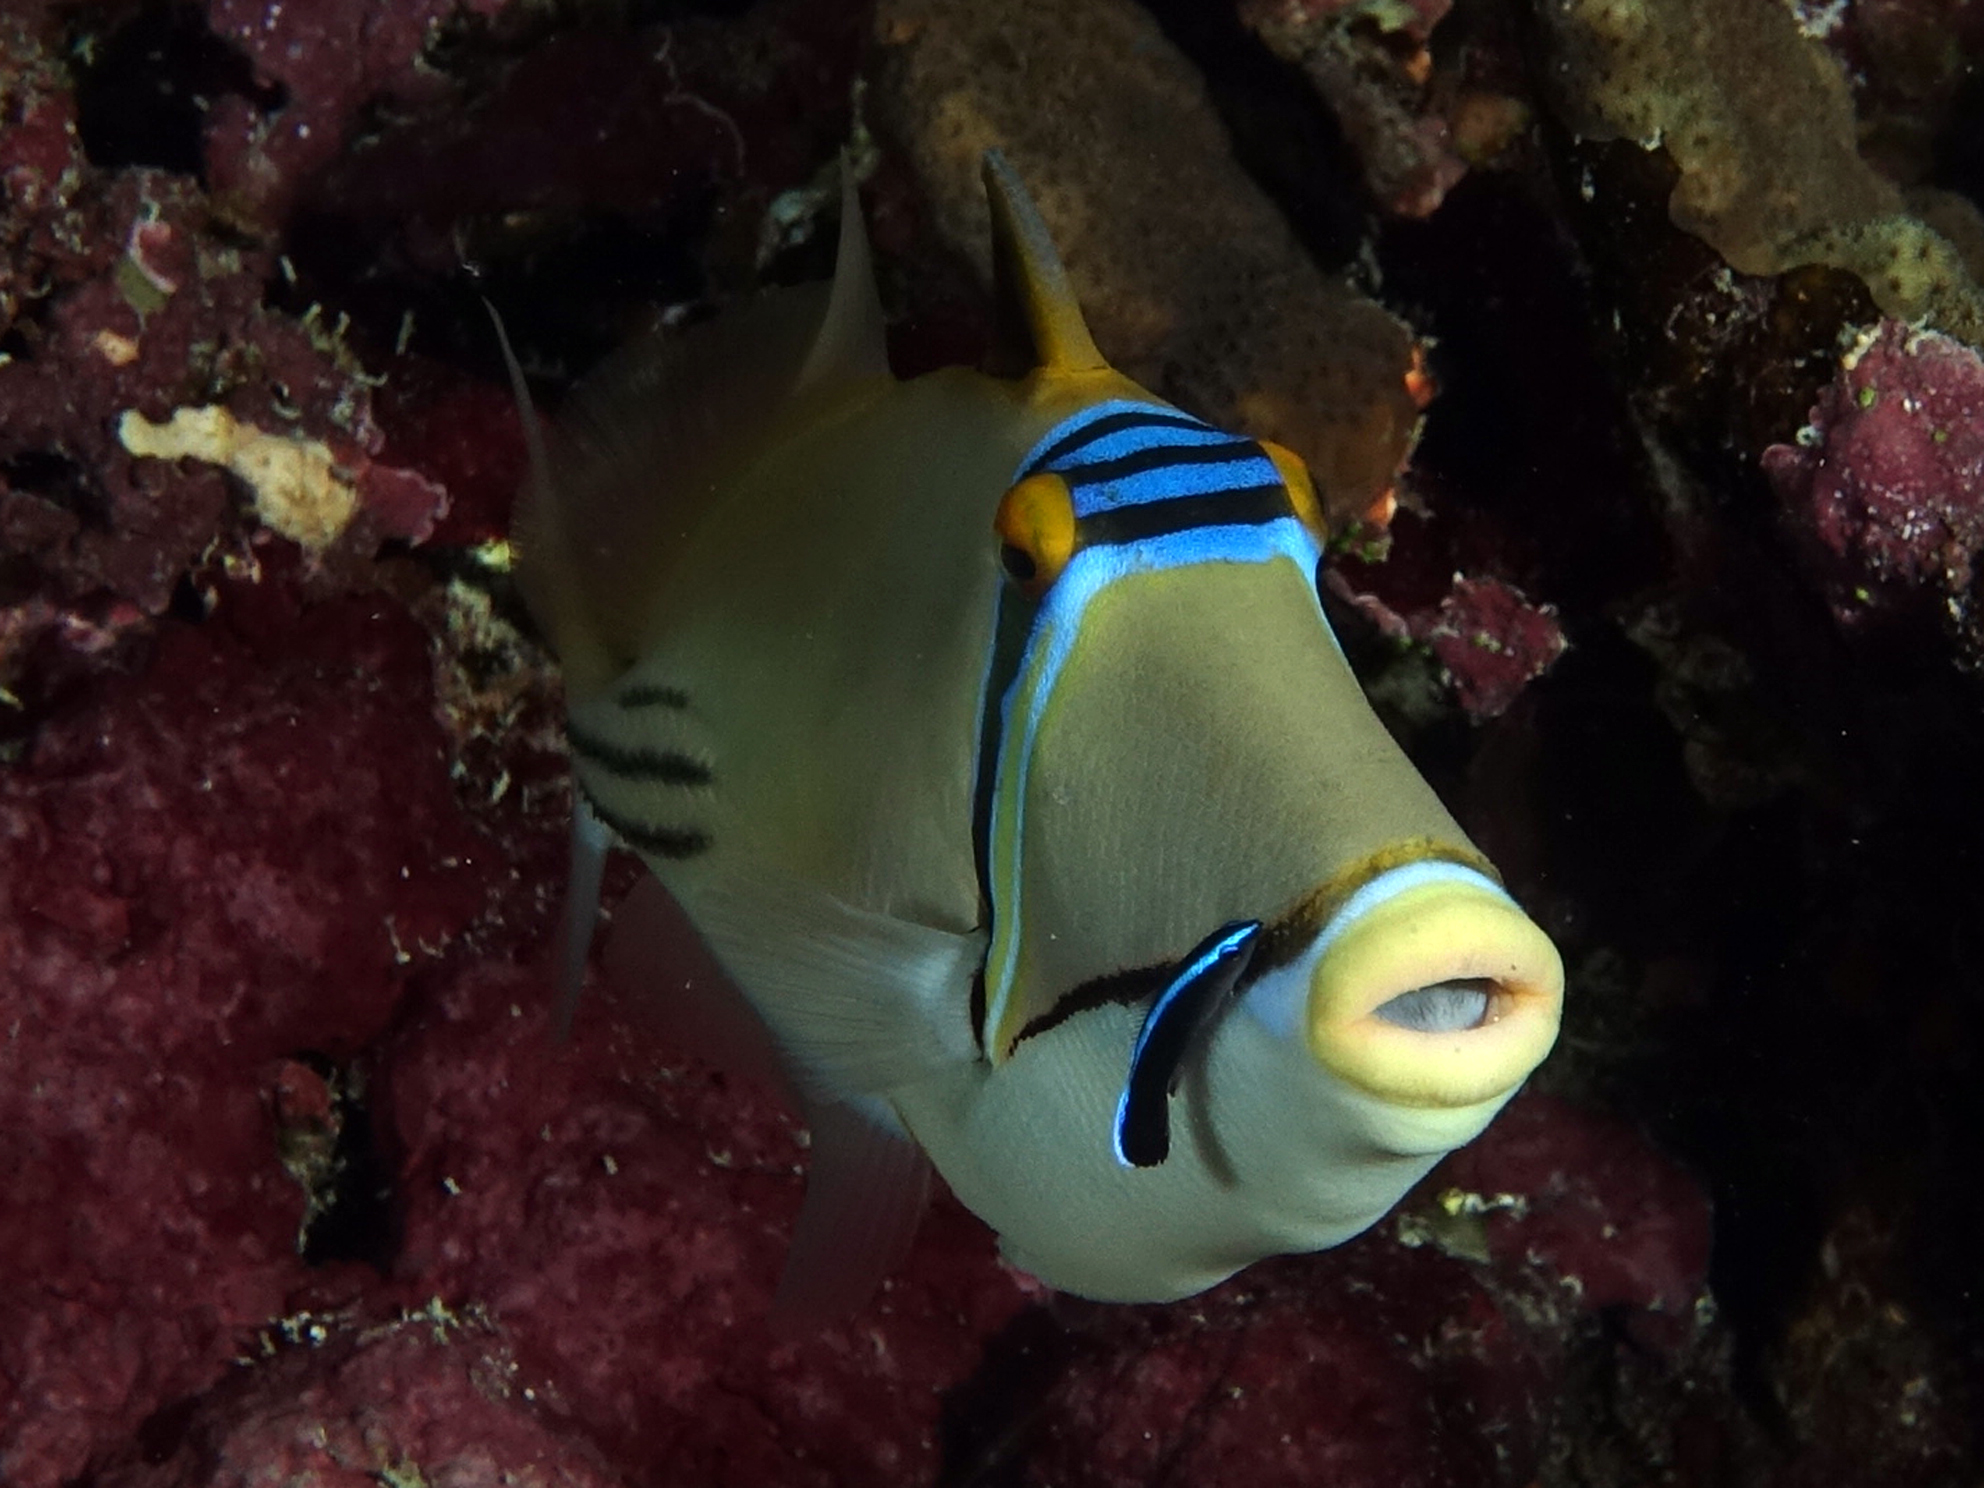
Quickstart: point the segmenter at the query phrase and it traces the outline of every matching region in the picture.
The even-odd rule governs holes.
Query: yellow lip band
[[[1367,891],[1381,888],[1380,879],[1352,898],[1319,938],[1320,952],[1310,974],[1306,1034],[1317,1062],[1350,1084],[1394,1104],[1432,1108],[1468,1107],[1504,1095],[1527,1076],[1554,1043],[1561,1012],[1563,977],[1560,958],[1547,936],[1499,889],[1467,869],[1414,874],[1415,865],[1396,873],[1426,879],[1358,903]],[[1377,1010],[1404,993],[1454,982],[1488,983],[1486,1014],[1477,1026],[1438,1032],[1416,1030],[1381,1018]]]

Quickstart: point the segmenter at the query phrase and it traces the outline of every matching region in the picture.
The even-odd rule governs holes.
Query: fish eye
[[[1268,440],[1259,440],[1258,445],[1281,477],[1296,516],[1310,532],[1320,547],[1326,542],[1328,535],[1327,524],[1311,474],[1302,458],[1283,446]]]
[[[1057,579],[1073,555],[1076,543],[1076,520],[1070,490],[1063,476],[1042,471],[1019,481],[1003,495],[993,527],[1001,542],[1000,561],[1007,574],[1027,595],[1037,598]]]

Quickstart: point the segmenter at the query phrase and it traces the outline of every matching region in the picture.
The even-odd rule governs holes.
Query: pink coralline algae
[[[1435,604],[1396,609],[1377,594],[1357,589],[1341,569],[1331,569],[1325,577],[1331,591],[1361,611],[1383,633],[1400,642],[1425,644],[1446,670],[1462,708],[1477,721],[1504,714],[1528,684],[1546,673],[1568,645],[1553,606],[1531,602],[1517,588],[1500,579],[1453,574],[1445,594]]]
[[[27,762],[0,772],[0,1100],[0,1480],[27,1488],[67,1481],[161,1406],[208,1388],[261,1324],[284,1313],[303,1288],[342,1285],[305,1269],[296,1248],[307,1200],[281,1167],[273,1124],[288,1055],[309,1049],[343,1060],[382,1032],[410,976],[478,921],[503,872],[455,811],[439,729],[430,716],[426,636],[394,607],[355,598],[288,614],[265,593],[223,593],[219,619],[198,630],[170,629],[145,675],[108,687],[97,707],[42,727]]]
[[[812,1339],[779,1340],[766,1321],[802,1185],[804,1147],[786,1108],[751,1084],[682,1059],[622,1003],[600,996],[583,1008],[572,1046],[550,1041],[541,975],[486,968],[462,977],[386,1048],[382,1101],[403,1160],[406,1235],[396,1274],[412,1294],[485,1307],[514,1347],[519,1382],[638,1481],[735,1485],[929,1482],[936,1469],[942,1396],[970,1376],[984,1344],[1027,1300],[1020,1280],[995,1263],[990,1236],[953,1204],[935,1211],[903,1271],[866,1311]],[[681,978],[713,975],[684,937]]]
[[[0,586],[0,686],[9,685],[36,641],[51,636],[83,654],[107,649],[163,612],[181,575],[248,525],[235,514],[252,495],[262,519],[283,527],[286,495],[267,481],[236,479],[272,452],[317,470],[339,519],[299,530],[367,553],[383,536],[422,541],[446,513],[449,493],[427,474],[380,458],[386,436],[372,409],[378,377],[359,364],[335,315],[284,315],[266,302],[279,262],[274,247],[225,224],[216,199],[183,176],[156,169],[101,170],[85,157],[73,96],[49,56],[50,41],[9,16],[0,23],[0,168],[8,210],[0,216],[0,333],[9,339],[0,367],[0,539],[8,556],[10,583]],[[178,414],[220,420],[231,440],[260,440],[230,468],[217,449],[179,440],[188,459],[135,457],[126,416],[164,427]]]
[[[625,1481],[588,1443],[523,1405],[515,1363],[497,1332],[483,1319],[457,1317],[435,1304],[364,1326],[343,1314],[301,1315],[264,1334],[267,1356],[254,1368],[237,1371],[173,1426],[172,1436],[142,1462],[121,1462],[96,1475],[97,1488],[254,1488],[270,1483],[308,1483],[314,1488],[376,1488],[380,1484],[558,1484],[565,1488],[610,1488]]]
[[[1616,1313],[1640,1344],[1661,1351],[1679,1349],[1694,1330],[1710,1256],[1710,1212],[1693,1178],[1677,1166],[1650,1155],[1640,1137],[1619,1123],[1583,1113],[1559,1099],[1533,1095],[1519,1098],[1480,1141],[1449,1158],[1437,1175],[1449,1211],[1480,1213],[1485,1253],[1498,1268],[1521,1270],[1565,1288],[1577,1310]]]
[[[1472,718],[1489,718],[1506,711],[1527,684],[1547,671],[1567,644],[1552,607],[1531,602],[1512,586],[1492,578],[1471,579],[1458,576],[1432,619],[1415,627],[1453,678],[1460,703]]]
[[[1944,335],[1885,320],[1847,354],[1795,443],[1771,446],[1761,458],[1792,522],[1806,535],[1838,617],[1850,624],[1868,615],[1871,606],[1902,603],[1911,594],[1929,597],[1963,636],[1976,640],[1971,594],[1979,550],[1984,547],[1984,362],[1975,350]]]
[[[445,22],[465,14],[489,15],[501,7],[496,0],[422,0],[379,7],[348,7],[303,0],[285,5],[256,0],[210,0],[206,16],[213,33],[235,44],[252,62],[258,83],[282,85],[286,106],[268,112],[234,93],[217,100],[208,120],[206,146],[209,174],[217,194],[270,223],[281,222],[303,182],[340,157],[359,111],[388,101],[402,108],[443,95],[446,81],[425,62],[425,54]]]

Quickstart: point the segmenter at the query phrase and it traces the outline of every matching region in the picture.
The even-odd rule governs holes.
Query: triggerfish
[[[930,1166],[999,1236],[1008,1261],[1058,1289],[1105,1300],[1176,1300],[1267,1256],[1331,1247],[1375,1223],[1440,1156],[1478,1134],[1554,1043],[1563,991],[1560,959],[1371,712],[1318,601],[1324,518],[1306,467],[1288,449],[1214,428],[1114,372],[1094,345],[1042,221],[1008,166],[986,159],[1004,376],[952,367],[903,382],[890,373],[860,206],[847,190],[834,281],[760,297],[683,334],[639,341],[582,384],[535,462],[516,528],[519,584],[564,668],[576,807],[565,978],[582,976],[605,849],[617,841],[643,858],[768,1030],[812,1128],[810,1183],[777,1306],[791,1319],[831,1313],[863,1298],[914,1234]],[[616,941],[667,903],[647,882],[616,915]]]

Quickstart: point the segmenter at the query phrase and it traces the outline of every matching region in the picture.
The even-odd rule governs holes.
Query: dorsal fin
[[[853,170],[845,154],[841,159],[842,203],[835,273],[824,318],[794,390],[804,395],[833,385],[863,382],[888,375],[884,318],[874,279],[873,262]]]
[[[1044,222],[1021,181],[999,150],[988,150],[984,158],[983,176],[991,213],[995,310],[1003,354],[1001,371],[1037,368],[1060,372],[1100,371],[1107,367],[1088,330],[1064,268]]]
[[[514,522],[519,584],[561,658],[570,699],[578,700],[601,689],[640,657],[658,587],[710,502],[719,498],[727,474],[759,449],[772,424],[802,398],[809,406],[889,375],[869,250],[851,180],[845,176],[839,264],[833,283],[769,291],[685,332],[651,331],[615,353],[573,390],[561,412],[544,473],[526,488]]]

